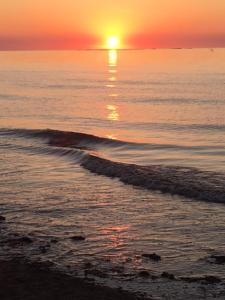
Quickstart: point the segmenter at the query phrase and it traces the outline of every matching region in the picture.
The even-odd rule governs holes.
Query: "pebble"
[[[0,222],[3,222],[7,219],[5,217],[0,215]]]
[[[171,280],[175,280],[176,279],[174,275],[174,274],[166,272],[163,272],[161,275],[161,277],[170,279]]]
[[[225,264],[225,255],[211,255],[210,258],[213,259],[216,264]]]
[[[86,238],[84,236],[78,235],[79,236],[74,236],[70,237],[71,240],[76,241],[84,241]]]
[[[153,254],[142,254],[142,257],[150,259],[156,261],[160,261],[161,260],[161,256],[155,253],[151,253]]]
[[[146,278],[150,276],[149,272],[147,271],[143,271],[145,270],[141,271],[137,274],[141,277]]]
[[[215,276],[213,276],[207,275],[209,276],[197,277],[181,277],[180,279],[184,280],[185,281],[190,283],[195,282],[200,282],[204,284],[211,284],[220,283],[221,281],[221,279]]]

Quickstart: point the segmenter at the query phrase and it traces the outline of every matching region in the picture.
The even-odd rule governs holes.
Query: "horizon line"
[[[211,50],[216,49],[225,49],[225,46],[218,46],[214,47],[157,47],[137,48],[114,48],[116,49],[110,48],[87,48],[67,49],[62,49],[58,48],[54,49],[0,49],[0,52],[9,52],[13,51],[17,52],[28,51],[37,51],[35,52],[42,51],[108,51],[112,50],[119,51],[136,51],[155,50],[186,50],[203,49],[207,49]]]

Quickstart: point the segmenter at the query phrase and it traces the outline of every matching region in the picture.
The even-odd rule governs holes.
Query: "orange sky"
[[[120,47],[125,48],[186,47],[225,47],[225,0],[115,0],[111,1],[103,0],[9,0],[0,2],[0,50],[21,49],[64,49],[103,48],[107,37],[113,35],[118,36],[121,42]]]

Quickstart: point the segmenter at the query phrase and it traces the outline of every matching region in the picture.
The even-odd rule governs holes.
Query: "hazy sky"
[[[225,47],[225,0],[115,0],[111,1],[103,0],[2,0],[0,4],[0,49],[63,49],[104,47],[106,38],[112,35],[118,36],[121,41],[120,47],[140,48],[145,47]]]

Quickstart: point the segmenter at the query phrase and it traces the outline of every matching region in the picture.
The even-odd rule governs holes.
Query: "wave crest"
[[[110,147],[114,147],[128,145],[132,145],[132,143],[107,139],[88,134],[53,130],[19,130],[2,130],[0,134],[14,134],[25,137],[41,138],[45,139],[51,148],[45,149],[45,153],[50,154],[56,154],[69,156],[86,169],[96,174],[103,175],[121,180],[124,183],[152,190],[156,190],[162,192],[194,199],[214,202],[225,203],[225,174],[199,170],[196,168],[176,166],[155,165],[147,166],[142,166],[138,165],[112,161],[93,154],[90,150],[92,150],[99,145],[110,145]]]

